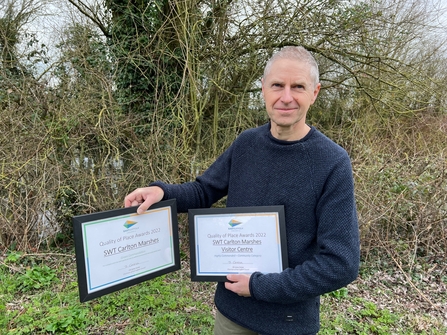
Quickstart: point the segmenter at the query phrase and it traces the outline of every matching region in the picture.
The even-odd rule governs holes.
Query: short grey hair
[[[284,59],[295,60],[299,62],[304,62],[310,65],[310,74],[315,86],[319,83],[319,72],[318,65],[315,59],[310,52],[301,46],[286,46],[277,52],[270,58],[265,67],[264,72],[264,79],[269,72],[273,63],[279,59]]]

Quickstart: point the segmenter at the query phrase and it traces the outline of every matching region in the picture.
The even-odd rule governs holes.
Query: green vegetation
[[[212,285],[206,284],[191,283],[184,270],[161,277],[85,303],[79,303],[75,263],[73,261],[72,251],[67,250],[62,254],[21,255],[17,260],[16,253],[9,254],[2,262],[0,269],[0,278],[2,285],[0,290],[1,310],[0,323],[7,334],[114,334],[122,332],[128,334],[209,334],[213,324],[212,307]],[[49,273],[42,264],[48,264],[53,270]],[[27,274],[31,272],[36,274],[32,280]]]
[[[165,275],[84,303],[79,302],[76,271],[73,250],[60,250],[60,253],[25,254],[11,252],[0,259],[0,330],[0,334],[144,334],[212,334],[213,322],[213,303],[214,283],[190,282],[187,256],[182,259],[183,268],[176,272]],[[429,274],[421,267],[413,273],[412,288],[398,269],[387,266],[387,273],[378,268],[373,269],[368,266],[368,272],[363,270],[357,281],[347,287],[322,296],[321,334],[384,335],[394,334],[407,335],[419,334],[442,335],[446,333],[447,327],[442,314],[447,304],[446,290],[447,280],[439,277],[441,271],[433,271]],[[423,301],[421,291],[429,300]]]

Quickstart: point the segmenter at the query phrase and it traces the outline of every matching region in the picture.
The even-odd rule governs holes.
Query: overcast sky
[[[49,54],[52,59],[56,59],[58,50],[54,47],[60,42],[60,37],[62,36],[63,28],[67,26],[73,19],[80,20],[86,20],[79,12],[75,10],[73,6],[66,0],[42,0],[45,5],[42,9],[42,13],[26,26],[27,32],[36,34],[40,43],[47,45]],[[433,22],[434,25],[446,27],[444,30],[447,37],[447,0],[429,0],[436,6],[436,12],[440,14],[443,13],[438,22]],[[84,3],[93,2],[97,0],[84,0]],[[418,1],[425,1],[423,0],[415,0]]]

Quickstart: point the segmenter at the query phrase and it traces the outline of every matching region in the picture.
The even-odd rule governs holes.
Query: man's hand
[[[136,212],[139,214],[141,214],[147,210],[151,206],[155,203],[161,201],[164,195],[164,191],[160,187],[156,186],[149,186],[151,187],[140,188],[136,189],[131,193],[126,196],[124,200],[124,206],[128,207],[140,205]]]
[[[239,295],[240,296],[246,297],[250,297],[251,295],[249,289],[249,283],[251,275],[241,274],[231,274],[227,276],[227,278],[230,282],[225,282],[225,288]]]

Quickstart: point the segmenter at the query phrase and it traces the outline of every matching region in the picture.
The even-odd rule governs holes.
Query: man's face
[[[315,101],[321,86],[319,83],[315,86],[310,74],[310,67],[307,63],[286,59],[277,59],[271,66],[270,70],[262,81],[262,90],[264,97],[267,112],[271,121],[272,127],[272,133],[275,137],[275,128],[279,133],[284,132],[299,134],[306,127],[305,120],[308,109]]]

